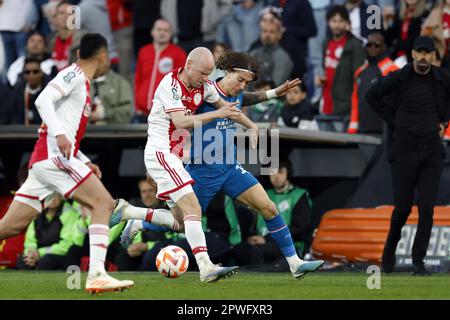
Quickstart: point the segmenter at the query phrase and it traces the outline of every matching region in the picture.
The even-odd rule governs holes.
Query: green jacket
[[[289,226],[296,248],[303,248],[309,245],[311,239],[310,228],[310,224],[312,205],[311,199],[307,190],[295,186],[291,184],[286,191],[278,193],[273,189],[267,190],[267,194],[276,206],[278,211],[285,223]],[[266,224],[262,216],[258,214],[256,228],[257,234],[261,236],[266,236],[268,232]]]
[[[105,120],[101,123],[108,124],[128,124],[131,119],[133,111],[133,92],[130,83],[122,76],[110,69],[106,74],[103,81],[93,80],[96,82],[91,84],[91,98],[93,102],[95,91],[94,86],[98,86],[98,95],[105,109]]]
[[[38,249],[40,257],[42,257],[47,254],[65,255],[73,244],[72,236],[72,232],[74,228],[78,221],[79,214],[77,210],[73,208],[70,204],[66,202],[63,206],[61,215],[50,218],[46,216],[47,220],[50,221],[53,219],[59,218],[62,225],[60,231],[60,241],[49,246],[43,247],[39,247],[38,242],[36,231],[36,226],[35,219],[28,227],[25,236],[24,248],[24,252],[26,252],[30,249]]]
[[[361,41],[349,33],[347,41],[336,69],[334,79],[333,81],[332,96],[334,104],[334,114],[344,116],[350,116],[351,106],[351,99],[353,88],[354,72],[365,62],[365,51]],[[326,39],[322,44],[323,59],[325,59],[327,47],[329,39]]]

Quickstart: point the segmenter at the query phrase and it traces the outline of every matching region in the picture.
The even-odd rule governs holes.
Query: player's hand
[[[136,243],[131,245],[130,245],[127,250],[129,256],[132,257],[137,257],[141,255],[147,251],[148,249],[148,247],[146,243]]]
[[[275,91],[278,97],[284,96],[284,95],[292,89],[297,86],[301,83],[301,80],[298,78],[293,79],[295,80],[288,80],[284,83],[275,89]]]
[[[250,245],[261,245],[266,243],[264,237],[260,236],[252,236],[248,238],[247,241]]]
[[[218,118],[229,118],[233,120],[237,119],[238,118],[242,115],[242,111],[235,106],[239,103],[235,102],[227,106],[222,107],[216,110]]]
[[[259,131],[258,127],[254,127],[249,129],[250,135],[249,137],[250,141],[250,145],[252,149],[255,149],[257,147],[258,143],[258,139]]]
[[[60,151],[67,160],[69,160],[71,155],[72,144],[64,134],[62,134],[57,136],[56,137],[57,145]]]
[[[102,173],[99,167],[99,166],[96,165],[91,162],[86,163],[87,166],[92,170],[93,170],[94,173],[100,180],[102,176]]]

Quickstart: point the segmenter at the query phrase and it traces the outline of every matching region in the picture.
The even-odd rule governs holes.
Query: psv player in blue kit
[[[220,191],[250,207],[263,216],[270,234],[280,248],[288,263],[292,274],[296,278],[300,278],[306,273],[315,271],[325,264],[323,260],[308,262],[301,260],[297,255],[289,229],[279,214],[276,206],[269,198],[259,181],[249,172],[244,169],[237,161],[237,152],[234,142],[237,121],[250,130],[250,143],[252,148],[256,148],[258,136],[258,127],[243,114],[235,121],[228,118],[216,119],[193,129],[191,137],[191,161],[185,168],[195,182],[193,189],[199,202],[204,215],[209,203]],[[260,92],[243,92],[248,83],[257,79],[259,75],[259,62],[253,57],[243,53],[227,51],[219,59],[217,67],[225,71],[225,76],[213,83],[222,99],[228,102],[238,102],[238,109],[276,97],[283,96],[290,90],[300,83],[299,79],[288,81],[276,89]],[[155,229],[154,225],[135,219],[129,221],[122,235],[122,242],[124,246],[128,246],[137,232],[143,228],[150,229]],[[205,102],[197,109],[196,114],[210,112],[217,109],[214,105]],[[115,222],[131,218],[115,215]]]

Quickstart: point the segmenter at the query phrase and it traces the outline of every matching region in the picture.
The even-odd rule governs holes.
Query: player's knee
[[[265,203],[263,205],[261,209],[261,212],[263,216],[265,219],[269,219],[273,218],[278,214],[276,206],[273,202],[269,200]]]

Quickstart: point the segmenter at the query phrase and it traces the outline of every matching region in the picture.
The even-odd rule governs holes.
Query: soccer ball
[[[162,249],[158,254],[156,258],[156,266],[159,272],[166,277],[171,278],[176,278],[182,275],[187,269],[189,264],[189,260],[187,255],[185,251],[181,248],[177,246],[171,245]]]

